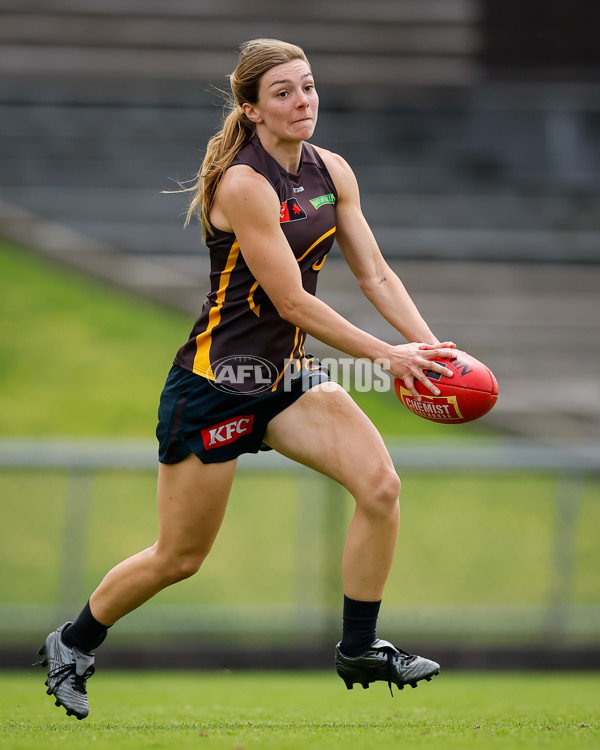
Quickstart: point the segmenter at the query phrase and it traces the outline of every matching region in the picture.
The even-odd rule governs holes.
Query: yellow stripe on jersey
[[[210,379],[215,380],[210,363],[210,349],[212,342],[212,331],[219,324],[221,317],[221,309],[223,305],[227,288],[231,278],[231,274],[237,262],[240,248],[236,239],[231,248],[224,268],[220,276],[218,289],[214,306],[209,310],[207,329],[196,336],[196,343],[197,349],[194,360],[193,371]]]
[[[247,300],[249,304],[250,308],[254,314],[258,317],[260,316],[260,304],[255,305],[254,300],[254,295],[259,285],[259,281],[255,281],[252,286],[249,293]]]
[[[254,301],[254,295],[259,285],[259,281],[255,281],[250,290],[247,300],[252,311],[258,318],[260,315],[260,304],[256,305]],[[317,245],[336,231],[336,227],[329,230],[310,246],[301,257],[297,259],[298,262],[308,255]],[[325,260],[326,255],[323,259],[314,263],[312,267],[317,271],[321,268]]]
[[[292,350],[288,358],[285,366],[274,384],[271,389],[272,391],[276,390],[287,368],[291,362],[295,360],[294,353],[297,347],[298,343],[298,339],[300,331],[300,327],[295,327],[295,333],[294,342]]]
[[[297,258],[298,263],[299,262],[314,249],[317,245],[328,237],[335,233],[336,228],[335,226],[320,237],[305,251],[301,257]]]

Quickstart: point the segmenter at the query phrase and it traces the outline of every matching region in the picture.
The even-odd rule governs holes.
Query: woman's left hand
[[[447,341],[438,344],[412,343],[397,346],[393,348],[395,356],[390,363],[389,370],[392,375],[401,379],[406,387],[417,400],[421,401],[422,397],[416,388],[415,381],[419,381],[426,388],[435,395],[440,395],[437,387],[426,375],[427,370],[439,373],[447,377],[452,377],[453,372],[438,360],[443,359],[451,359],[456,346],[455,342]]]

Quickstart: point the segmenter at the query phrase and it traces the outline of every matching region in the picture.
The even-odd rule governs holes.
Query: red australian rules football
[[[434,395],[418,381],[414,380],[416,389],[423,399],[419,402],[405,386],[403,380],[395,377],[394,384],[396,394],[405,407],[415,414],[433,422],[452,424],[464,423],[480,418],[492,409],[498,399],[498,385],[495,376],[486,365],[465,352],[456,349],[456,356],[451,359],[441,359],[436,361],[444,364],[453,371],[453,376],[449,377],[430,370],[425,371],[427,376],[441,392],[439,396]]]

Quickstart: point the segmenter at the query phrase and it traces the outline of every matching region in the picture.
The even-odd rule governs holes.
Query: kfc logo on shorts
[[[253,424],[253,415],[239,416],[203,429],[201,432],[205,448],[207,450],[227,445],[242,437],[243,435],[251,433]]]

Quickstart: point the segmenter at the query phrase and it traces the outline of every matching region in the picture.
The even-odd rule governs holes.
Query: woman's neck
[[[265,151],[285,170],[289,173],[295,175],[299,172],[302,150],[302,145],[303,141],[285,141],[275,138],[267,132],[262,132],[257,128],[257,135]]]

